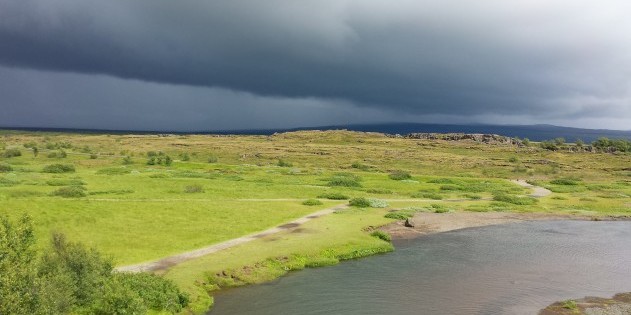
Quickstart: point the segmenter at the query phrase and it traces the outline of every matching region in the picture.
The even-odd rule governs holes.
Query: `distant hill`
[[[280,129],[220,130],[196,131],[186,132],[170,131],[106,130],[80,129],[48,128],[14,128],[8,127],[0,129],[11,130],[88,133],[137,134],[160,133],[191,134],[239,134],[270,135],[274,133],[304,130],[328,130],[345,129],[354,131],[387,133],[404,135],[409,133],[420,132],[449,133],[477,133],[496,134],[513,137],[526,138],[536,141],[547,140],[562,137],[571,142],[580,139],[586,142],[591,142],[600,137],[606,137],[612,139],[624,139],[631,140],[631,130],[625,131],[616,130],[575,128],[550,125],[462,125],[407,123],[383,123],[381,124],[367,124],[337,125],[313,127]]]

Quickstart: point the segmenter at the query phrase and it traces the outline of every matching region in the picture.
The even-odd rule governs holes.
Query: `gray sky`
[[[223,129],[272,128],[387,121],[418,122],[520,124],[545,123],[594,128],[631,129],[631,2],[627,0],[475,0],[355,0],[322,0],[316,1],[266,0],[221,1],[217,0],[0,0],[0,126],[19,126],[130,129],[205,130]]]

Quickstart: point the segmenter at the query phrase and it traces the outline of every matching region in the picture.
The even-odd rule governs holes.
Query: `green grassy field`
[[[137,263],[191,250],[269,228],[322,209],[347,202],[326,199],[333,194],[377,199],[388,205],[383,208],[351,209],[311,221],[295,231],[280,234],[182,264],[168,271],[165,275],[194,294],[199,309],[209,302],[205,291],[223,287],[264,281],[290,270],[333,263],[339,260],[391,250],[390,244],[370,235],[371,228],[394,221],[383,216],[390,211],[405,208],[409,211],[508,211],[564,213],[599,216],[627,216],[631,214],[631,154],[616,154],[553,152],[540,149],[536,146],[524,147],[482,144],[468,141],[454,142],[390,138],[380,134],[339,131],[320,132],[308,131],[266,136],[159,135],[113,135],[46,133],[2,131],[0,137],[0,214],[14,218],[26,213],[33,217],[40,247],[46,244],[52,231],[64,232],[74,241],[82,242],[112,256],[118,265]],[[507,181],[520,178],[553,190],[553,195],[535,200],[525,197],[529,191]],[[303,205],[306,199],[320,199],[321,205]],[[447,199],[463,199],[452,203]]]

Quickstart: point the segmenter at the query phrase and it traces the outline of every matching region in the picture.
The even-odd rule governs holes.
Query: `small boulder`
[[[413,227],[415,226],[413,221],[409,218],[407,218],[404,223],[404,226],[407,227]]]

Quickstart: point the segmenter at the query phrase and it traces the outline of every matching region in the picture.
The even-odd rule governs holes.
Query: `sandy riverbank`
[[[566,214],[528,213],[494,212],[451,212],[447,213],[419,213],[409,220],[413,223],[414,227],[406,227],[403,221],[396,221],[379,229],[390,234],[393,239],[409,239],[424,235],[468,228],[518,222],[540,220],[627,220],[631,219],[627,217],[623,218],[613,217],[599,217],[581,216]]]

